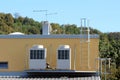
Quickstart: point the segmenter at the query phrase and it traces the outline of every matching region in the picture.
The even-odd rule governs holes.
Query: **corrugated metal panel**
[[[88,36],[86,35],[0,35],[0,38],[86,38],[87,40]],[[95,34],[94,35],[90,35],[90,38],[99,38],[99,35]]]
[[[69,78],[65,77],[57,78],[14,78],[4,77],[0,78],[0,80],[101,80],[100,77],[101,76],[94,76],[90,77],[81,77]]]

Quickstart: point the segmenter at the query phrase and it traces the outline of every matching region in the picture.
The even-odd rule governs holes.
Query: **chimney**
[[[42,24],[42,35],[50,35],[50,34],[52,30],[51,26],[48,21],[43,21]]]

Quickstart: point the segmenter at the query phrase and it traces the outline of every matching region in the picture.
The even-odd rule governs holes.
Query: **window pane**
[[[39,59],[39,50],[37,50],[37,59]]]
[[[38,59],[40,59],[40,50],[38,50],[39,56],[38,54]]]
[[[39,59],[44,59],[44,53],[45,55],[44,51],[45,50],[39,50]]]
[[[65,50],[65,59],[67,59],[67,50]]]
[[[43,59],[43,50],[41,50],[41,59]]]
[[[65,50],[65,59],[69,59],[69,50]]]
[[[42,59],[42,50],[40,50],[40,59]]]
[[[33,59],[33,50],[30,50],[30,59]]]
[[[60,49],[60,59],[62,59],[62,51]]]
[[[61,59],[60,54],[60,52],[62,51],[58,50],[58,59]]]
[[[61,58],[64,59],[64,50],[62,50],[61,56],[62,54]]]
[[[67,54],[67,59],[69,59],[69,55],[70,53],[68,49]]]
[[[8,62],[0,62],[0,69],[8,69]]]
[[[37,59],[37,52],[38,51],[34,50],[34,59]]]
[[[42,59],[44,59],[44,50],[42,50]]]

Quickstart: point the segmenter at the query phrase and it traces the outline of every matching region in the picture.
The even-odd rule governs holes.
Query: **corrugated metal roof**
[[[89,35],[0,35],[0,38],[86,38],[87,40],[88,36]],[[99,38],[99,35],[95,34],[94,35],[90,35],[90,38]]]
[[[101,80],[100,77],[101,76],[94,76],[90,77],[79,77],[69,78],[65,77],[57,78],[15,78],[9,77],[3,78],[5,77],[0,78],[0,80]]]

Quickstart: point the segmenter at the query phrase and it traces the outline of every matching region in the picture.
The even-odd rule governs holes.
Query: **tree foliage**
[[[42,27],[40,22],[35,21],[31,18],[18,16],[19,17],[15,18],[9,13],[8,14],[0,13],[0,34],[9,34],[9,33],[18,31],[22,32],[26,34],[37,34],[41,33],[41,27]]]
[[[111,58],[111,74],[110,74],[106,77],[109,77],[106,79],[115,80],[119,80],[120,78],[120,32],[113,32],[115,33],[111,32],[113,33],[102,33],[100,36],[100,41],[99,45],[100,57],[105,58]],[[104,80],[104,77],[103,78]]]

